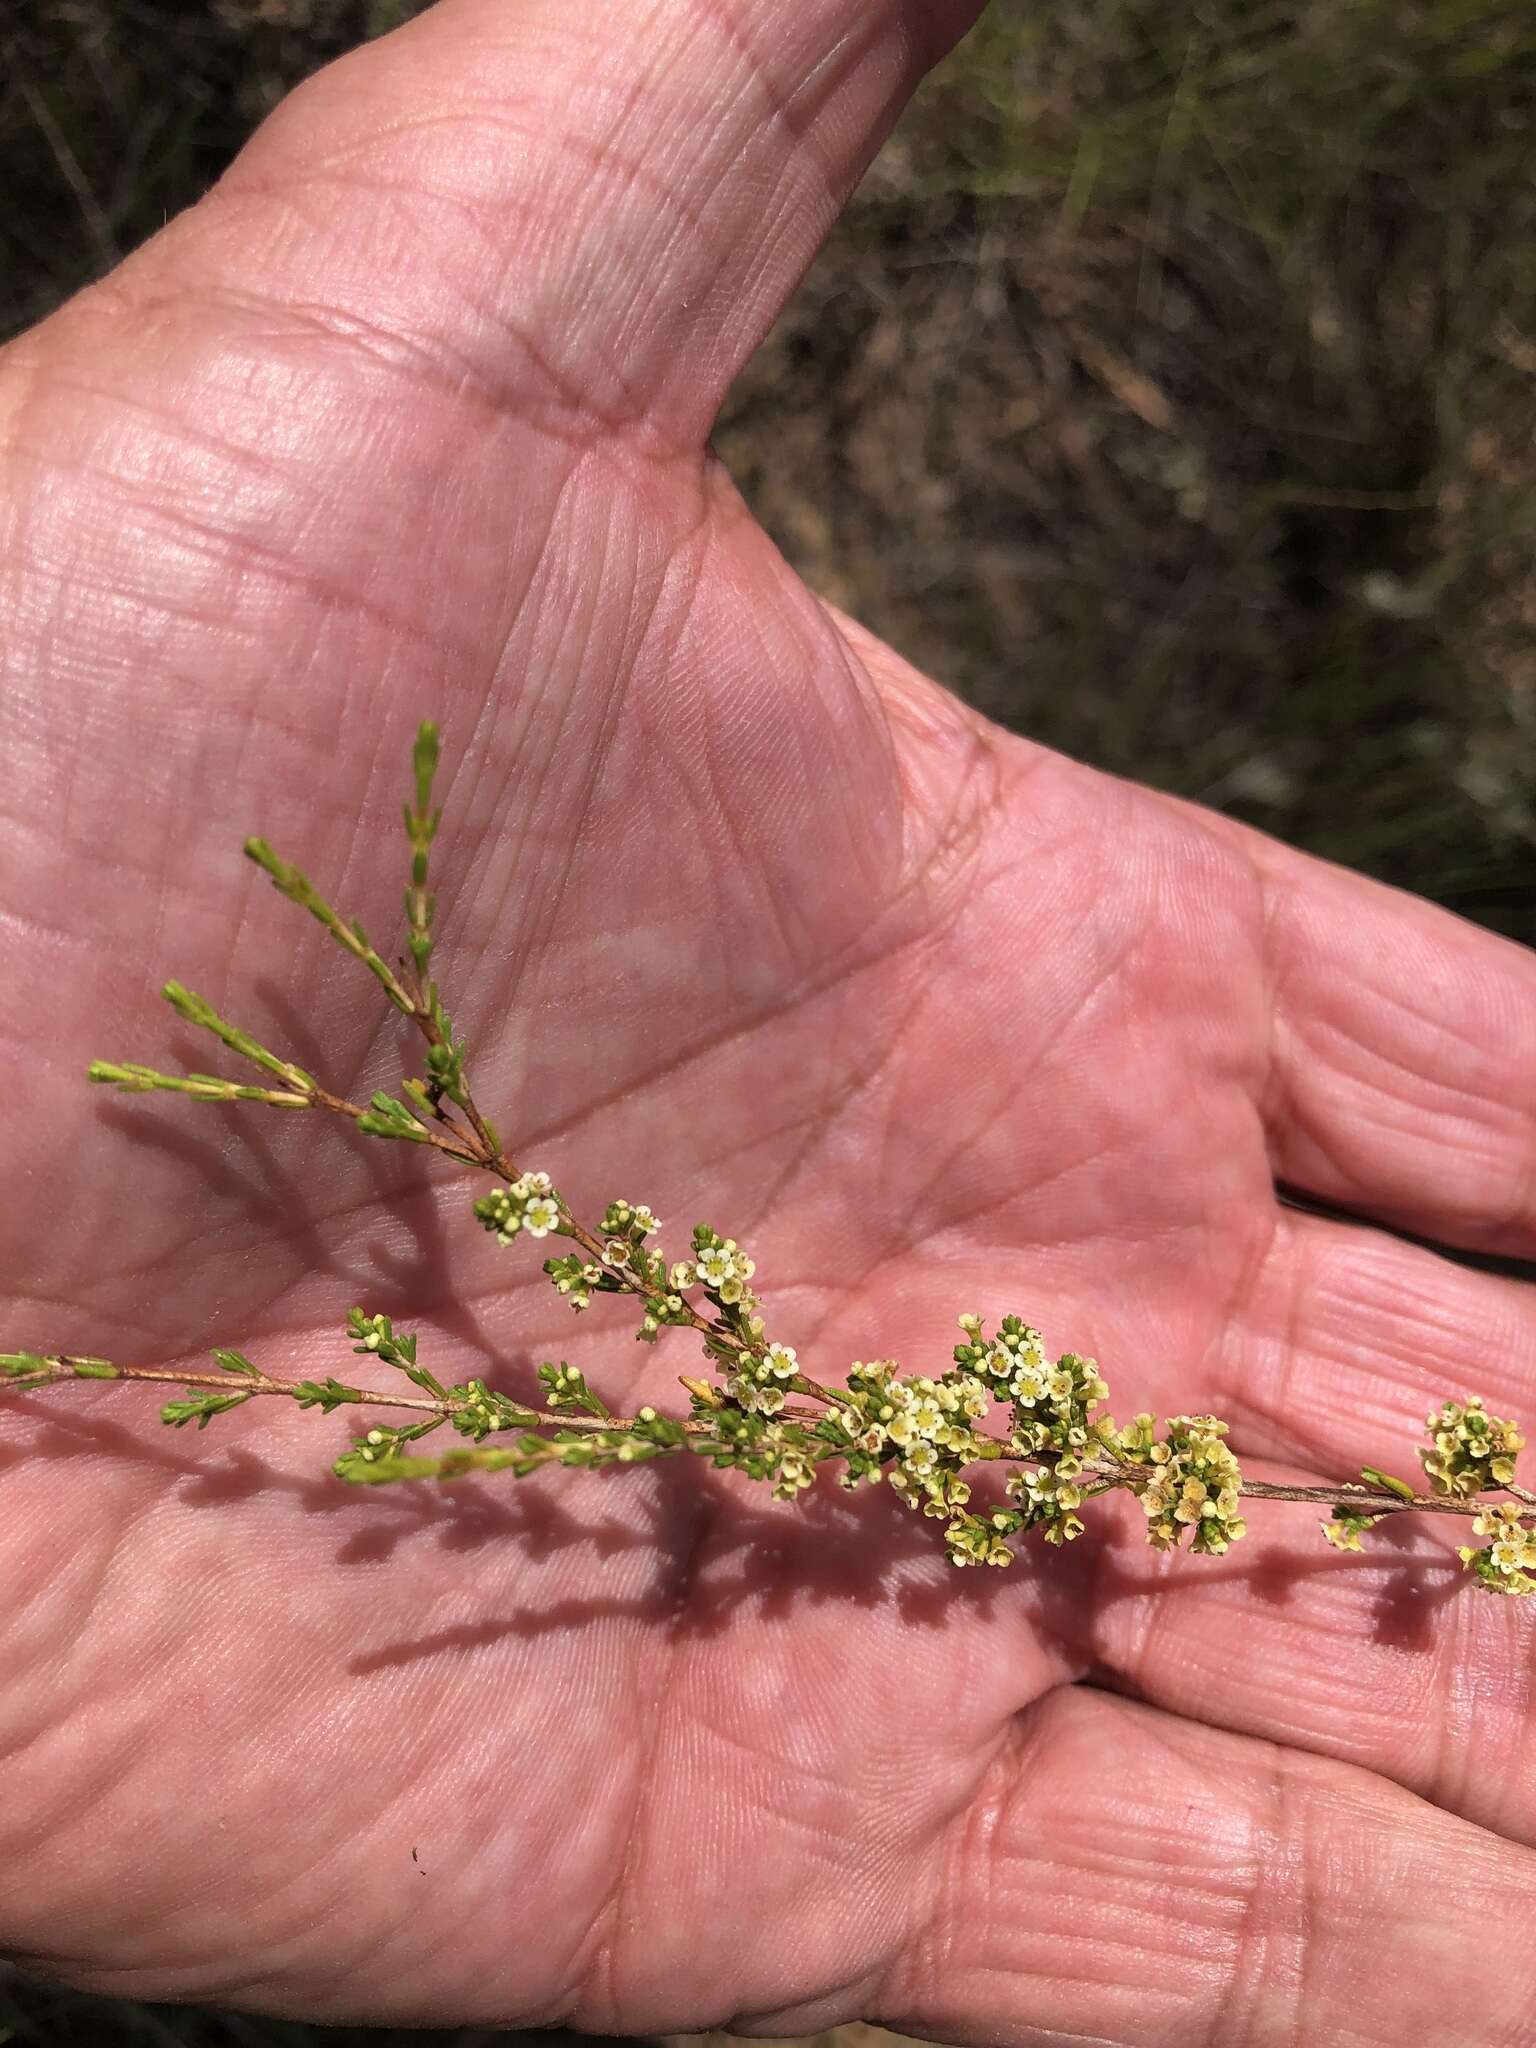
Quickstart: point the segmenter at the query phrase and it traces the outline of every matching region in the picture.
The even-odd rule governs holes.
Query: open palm
[[[942,1368],[958,1311],[1019,1312],[1100,1361],[1120,1407],[1224,1413],[1251,1470],[1348,1477],[1364,1458],[1403,1465],[1429,1399],[1470,1390],[1531,1419],[1536,1303],[1529,1288],[1277,1203],[1275,1179],[1442,1243],[1536,1251],[1536,968],[1528,955],[1419,904],[999,733],[805,591],[752,522],[704,445],[714,411],[920,70],[965,26],[965,0],[451,0],[293,95],[204,204],[0,359],[0,598],[6,615],[0,1016],[12,1079],[0,1213],[0,1338],[170,1364],[236,1342],[276,1370],[337,1371],[351,1302],[405,1319],[440,1370],[528,1391],[534,1358],[571,1355],[619,1399],[666,1402],[693,1340],[642,1350],[600,1309],[574,1326],[522,1245],[503,1252],[470,1225],[465,1177],[313,1117],[104,1102],[81,1085],[91,1055],[208,1061],[153,998],[172,972],[348,1093],[394,1083],[404,1047],[374,985],[237,858],[258,830],[382,937],[399,909],[401,776],[414,723],[438,715],[449,747],[439,966],[485,1102],[523,1165],[550,1169],[584,1216],[618,1193],[655,1204],[676,1255],[699,1217],[749,1244],[772,1330],[826,1377],[872,1355]],[[1536,2043],[1536,1683],[1531,1616],[1466,1586],[1442,1528],[1414,1522],[1359,1559],[1327,1552],[1306,1509],[1273,1508],[1225,1561],[1154,1558],[1120,1500],[1072,1551],[960,1576],[894,1496],[818,1494],[796,1511],[691,1466],[360,1495],[323,1476],[341,1425],[247,1409],[206,1438],[168,1437],[123,1389],[13,1399],[0,1422],[0,1945],[85,1983],[319,2016],[797,2032],[858,2015],[965,2042]]]

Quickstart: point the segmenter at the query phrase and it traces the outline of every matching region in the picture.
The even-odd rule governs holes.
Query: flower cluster
[[[548,1174],[541,1172],[525,1172],[507,1186],[498,1188],[474,1203],[474,1215],[505,1245],[521,1232],[536,1239],[562,1231],[563,1206]]]
[[[733,1238],[722,1238],[709,1227],[701,1225],[694,1230],[692,1269],[698,1282],[722,1305],[750,1314],[756,1303],[747,1285],[755,1271],[755,1263]]]
[[[1026,1447],[1038,1450],[1050,1448],[1082,1455],[1093,1434],[1092,1411],[1108,1398],[1108,1388],[1094,1360],[1068,1351],[1045,1373],[1023,1374],[1024,1390],[1015,1392],[1015,1435]]]
[[[769,1415],[778,1413],[784,1408],[786,1387],[796,1378],[799,1369],[795,1349],[773,1342],[760,1353],[745,1352],[738,1355],[735,1370],[728,1382],[729,1396],[748,1411]]]
[[[683,1261],[669,1269],[660,1253],[645,1243],[661,1226],[650,1207],[619,1198],[609,1203],[602,1219],[603,1244],[598,1248],[571,1224],[564,1202],[546,1174],[532,1171],[474,1203],[475,1216],[505,1245],[520,1233],[537,1239],[552,1233],[577,1236],[588,1248],[546,1259],[543,1269],[574,1310],[587,1310],[595,1293],[629,1293],[641,1299],[642,1317],[637,1338],[653,1343],[663,1326],[688,1324],[696,1319],[683,1296],[698,1281],[693,1265]]]
[[[1142,1492],[1142,1506],[1148,1518],[1148,1538],[1154,1549],[1176,1549],[1186,1528],[1193,1530],[1193,1551],[1219,1556],[1247,1532],[1240,1510],[1241,1469],[1225,1440],[1228,1425],[1210,1416],[1182,1417],[1168,1419],[1166,1439],[1152,1444],[1146,1454],[1155,1471]]]
[[[1426,1425],[1431,1435],[1431,1447],[1418,1452],[1435,1492],[1465,1499],[1494,1487],[1507,1485],[1514,1479],[1516,1455],[1526,1442],[1516,1424],[1488,1416],[1480,1397],[1474,1396],[1462,1404],[1447,1400],[1438,1412],[1428,1414]]]
[[[819,1426],[819,1433],[846,1462],[845,1487],[884,1477],[909,1505],[946,1524],[944,1541],[957,1565],[1007,1565],[1013,1557],[1008,1538],[1036,1526],[1055,1544],[1081,1533],[1079,1477],[1094,1434],[1091,1412],[1108,1394],[1093,1361],[1070,1353],[1051,1363],[1038,1332],[1017,1317],[1005,1317],[991,1338],[977,1315],[961,1317],[962,1342],[954,1348],[955,1368],[941,1377],[901,1376],[892,1361],[856,1362],[849,1370],[847,1394]],[[1050,1463],[1016,1477],[1007,1488],[1018,1507],[973,1514],[967,1466],[1006,1454],[1015,1457],[1048,1454]],[[1006,1444],[977,1429],[997,1401],[1009,1404],[1013,1429]]]
[[[1488,1505],[1472,1520],[1474,1533],[1494,1539],[1484,1547],[1464,1546],[1457,1551],[1464,1564],[1475,1573],[1482,1585],[1492,1591],[1522,1595],[1536,1595],[1536,1528],[1525,1523],[1520,1506],[1510,1501]]]
[[[631,1203],[621,1198],[610,1202],[602,1220],[601,1232],[609,1241],[609,1249],[616,1255],[618,1263],[627,1263],[625,1257],[619,1256],[621,1247],[626,1249],[640,1243],[661,1228],[658,1220],[648,1205]]]
[[[772,1461],[771,1486],[773,1498],[782,1501],[793,1501],[799,1494],[812,1486],[816,1477],[817,1457],[810,1442],[802,1432],[788,1433],[779,1426],[771,1425],[765,1436],[765,1448]]]
[[[1016,1456],[1049,1451],[1079,1456],[1088,1449],[1093,1430],[1092,1410],[1108,1398],[1108,1389],[1092,1359],[1068,1351],[1053,1364],[1045,1353],[1040,1333],[1013,1315],[1002,1319],[996,1339],[988,1342],[979,1317],[965,1315],[959,1320],[967,1341],[957,1346],[953,1355],[961,1369],[989,1384],[997,1397],[1010,1400],[1014,1409],[1011,1449]]]
[[[1058,1546],[1083,1534],[1084,1524],[1075,1512],[1084,1496],[1076,1482],[1082,1471],[1081,1461],[1072,1453],[1064,1453],[1052,1466],[1031,1468],[1007,1481],[1007,1493],[1021,1504],[1020,1524],[1025,1530],[1040,1528],[1047,1542]]]
[[[857,1406],[844,1421],[845,1428],[861,1422],[855,1441],[865,1467],[886,1465],[888,1482],[908,1504],[934,1519],[947,1519],[964,1509],[970,1498],[970,1485],[960,1476],[963,1467],[984,1453],[972,1424],[988,1414],[993,1397],[986,1385],[971,1372],[955,1371],[937,1379],[925,1376],[899,1377],[892,1361],[856,1362],[849,1370],[849,1388]],[[850,1477],[858,1469],[850,1459]]]
[[[1005,1567],[1013,1562],[1013,1552],[1008,1539],[1026,1525],[1024,1517],[1014,1511],[997,1510],[985,1515],[959,1513],[948,1521],[944,1534],[950,1561],[958,1567],[987,1565]]]
[[[955,1347],[953,1355],[958,1366],[972,1375],[998,1383],[998,1392],[1021,1397],[1045,1386],[1049,1368],[1040,1333],[1013,1316],[1003,1317],[996,1340],[987,1338],[981,1317],[968,1313],[958,1319],[965,1341]]]
[[[596,1263],[587,1259],[578,1251],[544,1261],[544,1270],[549,1276],[558,1292],[566,1298],[573,1310],[580,1312],[589,1308],[593,1291],[616,1291],[619,1284]]]

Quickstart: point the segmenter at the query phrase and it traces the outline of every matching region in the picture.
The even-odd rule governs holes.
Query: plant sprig
[[[422,1039],[424,1072],[360,1105],[331,1091],[174,980],[162,992],[179,1014],[269,1077],[262,1086],[199,1073],[171,1075],[138,1063],[94,1061],[89,1078],[120,1089],[342,1114],[366,1136],[428,1145],[495,1182],[473,1205],[475,1218],[498,1242],[566,1240],[542,1262],[549,1281],[578,1314],[599,1294],[629,1297],[642,1343],[682,1329],[699,1340],[712,1377],[682,1377],[688,1413],[617,1415],[568,1362],[542,1364],[543,1411],[495,1390],[481,1377],[451,1385],[418,1361],[416,1335],[397,1333],[389,1317],[352,1308],[346,1328],[356,1354],[392,1368],[410,1388],[270,1376],[239,1351],[216,1350],[213,1371],[134,1366],[67,1351],[0,1353],[0,1394],[119,1380],[181,1387],[160,1409],[167,1426],[198,1428],[261,1397],[324,1413],[360,1406],[408,1412],[409,1421],[370,1424],[333,1467],[354,1485],[638,1464],[686,1453],[770,1486],[777,1500],[796,1500],[830,1467],[846,1489],[888,1483],[911,1508],[936,1521],[956,1565],[1008,1565],[1026,1533],[1063,1545],[1082,1535],[1087,1504],[1118,1492],[1138,1500],[1152,1546],[1219,1556],[1245,1535],[1251,1502],[1295,1502],[1330,1510],[1321,1532],[1340,1551],[1357,1551],[1380,1522],[1411,1511],[1467,1517],[1483,1543],[1458,1549],[1475,1585],[1501,1594],[1536,1594],[1536,1496],[1514,1479],[1524,1434],[1473,1396],[1445,1402],[1427,1418],[1426,1492],[1371,1465],[1355,1480],[1304,1488],[1246,1479],[1219,1417],[1137,1415],[1123,1427],[1102,1411],[1109,1392],[1094,1359],[1070,1352],[1049,1358],[1037,1329],[1006,1315],[990,1335],[980,1316],[964,1314],[951,1362],[933,1375],[905,1375],[893,1359],[853,1363],[841,1384],[807,1374],[793,1348],[769,1337],[753,1283],[756,1262],[736,1240],[699,1224],[682,1259],[661,1252],[658,1220],[647,1205],[616,1198],[593,1228],[581,1223],[547,1172],[516,1166],[471,1091],[467,1051],[426,968],[436,945],[428,867],[442,812],[432,804],[440,738],[429,722],[414,741],[412,798],[403,807],[411,863],[404,895],[406,954],[394,965],[263,839],[247,840],[246,854],[373,976]],[[1007,1468],[1000,1498],[973,1501],[972,1481],[993,1464]],[[419,1440],[446,1426],[468,1441],[449,1452],[416,1450]]]

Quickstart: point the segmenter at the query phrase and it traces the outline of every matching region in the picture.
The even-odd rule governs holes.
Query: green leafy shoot
[[[259,1369],[250,1359],[237,1350],[215,1348],[212,1354],[215,1361],[221,1370],[231,1374],[255,1379],[261,1377]]]
[[[267,875],[279,892],[309,912],[347,952],[364,964],[380,983],[392,1004],[407,1015],[415,1014],[415,1001],[377,951],[359,921],[345,922],[300,869],[283,861],[265,840],[251,836],[244,843],[245,854]]]
[[[342,1384],[333,1377],[329,1377],[322,1383],[300,1380],[293,1389],[293,1399],[301,1409],[317,1408],[328,1415],[344,1404],[363,1404],[370,1398],[364,1390]]]
[[[93,1083],[113,1086],[125,1093],[171,1092],[210,1102],[258,1101],[272,1106],[306,1109],[316,1105],[310,1088],[271,1089],[235,1083],[221,1077],[201,1074],[169,1075],[135,1062],[116,1063],[98,1060],[90,1063],[87,1076]]]
[[[294,1063],[284,1060],[244,1032],[221,1017],[205,999],[173,980],[166,983],[162,991],[165,998],[186,1021],[209,1031],[229,1048],[282,1081],[287,1089],[311,1095],[316,1087],[312,1077]]]
[[[353,1307],[348,1314],[348,1331],[354,1341],[354,1350],[359,1355],[372,1355],[397,1368],[413,1383],[437,1399],[447,1399],[447,1390],[431,1372],[417,1363],[417,1339],[414,1334],[396,1335],[391,1318],[383,1314],[368,1315],[359,1307]]]
[[[380,1091],[371,1096],[369,1109],[358,1118],[358,1128],[367,1135],[422,1144],[432,1144],[434,1135],[422,1118],[404,1103],[386,1092]]]
[[[410,877],[405,894],[408,945],[419,981],[424,981],[427,963],[433,947],[432,925],[435,903],[427,888],[430,850],[440,824],[441,812],[432,808],[432,789],[439,758],[439,732],[435,723],[428,721],[420,725],[413,748],[415,803],[404,805],[404,823],[412,854]]]
[[[199,1430],[204,1429],[212,1419],[241,1406],[254,1396],[248,1391],[223,1395],[209,1391],[190,1391],[185,1398],[171,1401],[162,1406],[161,1420],[169,1426],[179,1428],[194,1422]]]
[[[469,1098],[464,1066],[467,1048],[463,1041],[455,1037],[451,1018],[443,1006],[437,984],[429,982],[424,993],[427,1020],[432,1032],[426,1054],[428,1077],[426,1098],[434,1109],[439,1098],[444,1095],[461,1107],[467,1106]]]
[[[134,1093],[165,1089],[198,1099],[326,1108],[352,1117],[364,1134],[434,1147],[490,1176],[491,1189],[473,1201],[472,1216],[500,1247],[554,1238],[566,1247],[541,1260],[545,1278],[570,1311],[627,1303],[646,1345],[681,1330],[702,1350],[709,1378],[683,1377],[688,1415],[617,1414],[572,1363],[541,1363],[542,1412],[474,1377],[448,1385],[418,1359],[418,1338],[383,1313],[351,1308],[345,1327],[355,1355],[376,1359],[400,1376],[375,1389],[326,1378],[274,1379],[238,1349],[216,1349],[213,1372],[186,1373],[29,1349],[0,1353],[0,1395],[84,1379],[167,1382],[185,1389],[160,1410],[168,1426],[198,1428],[258,1397],[277,1396],[324,1415],[357,1405],[409,1411],[404,1421],[375,1423],[355,1435],[333,1470],[352,1485],[636,1466],[688,1451],[720,1473],[767,1484],[778,1501],[795,1502],[831,1467],[845,1490],[888,1485],[910,1510],[934,1521],[956,1566],[1006,1566],[1031,1534],[1055,1547],[1076,1541],[1107,1496],[1130,1495],[1154,1549],[1217,1557],[1245,1537],[1254,1501],[1306,1503],[1329,1510],[1321,1533],[1339,1552],[1354,1553],[1377,1524],[1403,1512],[1463,1515],[1482,1542],[1458,1550],[1473,1583],[1496,1594],[1536,1595],[1536,1496],[1514,1480],[1524,1432],[1470,1395],[1427,1415],[1426,1493],[1372,1464],[1356,1480],[1308,1488],[1248,1479],[1217,1416],[1137,1414],[1123,1427],[1104,1409],[1110,1391],[1092,1356],[1047,1353],[1040,1332],[1014,1314],[989,1329],[977,1313],[959,1317],[961,1341],[927,1373],[904,1373],[894,1360],[853,1361],[842,1384],[806,1372],[793,1347],[770,1335],[747,1248],[705,1223],[695,1225],[683,1257],[663,1252],[661,1223],[647,1204],[615,1197],[587,1227],[548,1172],[514,1164],[471,1093],[464,1046],[427,965],[435,947],[428,863],[441,818],[432,801],[440,741],[430,721],[417,731],[404,821],[412,858],[405,899],[408,988],[376,952],[358,923],[346,924],[303,874],[254,838],[245,849],[283,894],[306,909],[372,973],[425,1039],[425,1075],[373,1095],[366,1108],[345,1101],[245,1033],[178,981],[164,987],[174,1009],[280,1085],[256,1087],[201,1074],[170,1076],[139,1064],[94,1062],[91,1079]],[[467,1442],[436,1456],[415,1447],[445,1425]],[[993,1489],[992,1499],[973,1499],[973,1482]]]

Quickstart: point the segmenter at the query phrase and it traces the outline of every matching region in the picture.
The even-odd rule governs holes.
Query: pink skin
[[[994,730],[804,589],[754,525],[704,446],[712,414],[921,70],[966,24],[966,0],[448,0],[291,97],[207,200],[0,359],[3,1035],[12,1078],[0,1223],[0,1340],[172,1364],[237,1341],[277,1372],[343,1370],[342,1313],[355,1300],[416,1325],[438,1370],[527,1389],[537,1357],[572,1356],[619,1401],[672,1403],[698,1352],[681,1334],[642,1351],[606,1308],[577,1323],[540,1278],[535,1247],[498,1248],[470,1224],[471,1176],[311,1116],[105,1099],[82,1085],[91,1055],[214,1063],[153,994],[174,973],[350,1093],[393,1082],[404,1035],[368,980],[238,858],[258,830],[378,932],[397,928],[405,759],[420,716],[446,729],[441,962],[486,1106],[588,1218],[614,1193],[654,1203],[677,1250],[699,1216],[749,1243],[775,1333],[825,1376],[870,1355],[941,1367],[959,1310],[1017,1311],[1101,1360],[1120,1410],[1220,1411],[1259,1475],[1346,1478],[1365,1459],[1407,1472],[1429,1401],[1469,1391],[1536,1423],[1536,1298],[1381,1232],[1281,1210],[1274,1178],[1452,1245],[1536,1253],[1536,961],[1440,912]],[[172,1437],[130,1389],[13,1398],[0,1415],[0,1942],[16,1957],[91,1986],[340,2018],[801,2032],[856,2015],[975,2044],[1536,2043],[1536,1616],[1462,1584],[1446,1522],[1407,1522],[1360,1559],[1327,1551],[1308,1508],[1255,1509],[1251,1538],[1223,1562],[1153,1557],[1123,1501],[1069,1554],[1029,1551],[1010,1573],[956,1573],[894,1496],[823,1491],[797,1512],[692,1466],[358,1495],[325,1476],[345,1429],[272,1404]]]

